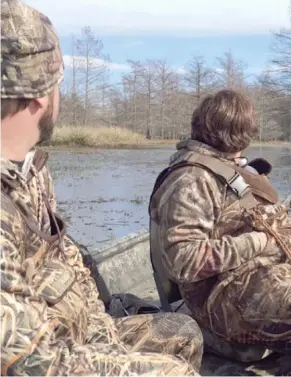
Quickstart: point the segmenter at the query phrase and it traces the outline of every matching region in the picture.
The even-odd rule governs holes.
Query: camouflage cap
[[[41,13],[18,0],[1,0],[1,98],[39,98],[45,96],[50,93],[55,85],[60,82],[63,76],[63,60],[58,37],[49,19]]]

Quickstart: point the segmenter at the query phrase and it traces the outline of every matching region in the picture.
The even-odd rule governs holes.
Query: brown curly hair
[[[191,127],[191,138],[209,145],[214,148],[222,152],[231,153],[240,152],[248,147],[252,139],[258,133],[258,124],[256,120],[254,107],[247,97],[240,93],[233,90],[222,90],[212,95],[208,95],[195,110],[192,116]]]

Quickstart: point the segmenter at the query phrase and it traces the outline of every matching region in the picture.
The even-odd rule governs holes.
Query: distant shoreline
[[[73,152],[77,151],[82,152],[86,152],[88,153],[101,150],[134,150],[157,149],[162,149],[167,147],[171,147],[175,148],[176,144],[180,141],[175,141],[171,140],[167,141],[159,141],[149,140],[148,142],[133,144],[126,143],[122,144],[114,144],[116,145],[109,144],[105,144],[93,146],[64,145],[50,146],[39,147],[39,149],[49,152]],[[255,142],[251,143],[250,147],[272,147],[276,148],[281,147],[291,147],[291,142],[276,142],[272,143],[268,142]]]
[[[167,147],[174,147],[180,140],[175,141],[171,140],[147,140],[137,143],[117,143],[113,144],[109,143],[98,144],[97,142],[95,146],[69,145],[68,144],[62,145],[53,145],[41,147],[39,149],[50,151],[69,151],[82,150],[86,151],[91,152],[95,150],[116,149],[132,150],[153,149],[159,149]]]
[[[263,142],[257,141],[253,141],[250,146],[253,147],[261,147],[259,146],[266,147],[266,146],[273,147],[282,147],[286,146],[287,147],[291,147],[291,141],[261,141]]]
[[[50,145],[40,148],[49,151],[72,151],[81,150],[91,152],[95,150],[114,149],[156,149],[168,147],[174,147],[180,140],[145,139],[143,135],[124,128],[116,127],[98,127],[88,126],[84,127],[74,126],[65,126],[56,128],[52,139]],[[250,145],[253,147],[291,147],[291,142],[283,141],[265,142],[255,141]]]
[[[145,142],[136,144],[130,144],[126,143],[122,144],[105,144],[93,146],[64,145],[50,146],[40,147],[40,149],[50,152],[57,152],[66,151],[70,152],[79,151],[88,152],[88,153],[100,150],[112,150],[116,149],[131,150],[157,149],[169,147],[173,147],[180,141],[167,140],[169,141],[159,140],[150,140]],[[250,147],[291,147],[291,142],[281,142],[255,142],[251,143]]]

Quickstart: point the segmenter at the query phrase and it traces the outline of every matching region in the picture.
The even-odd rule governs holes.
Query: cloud
[[[100,67],[104,66],[113,71],[126,71],[131,70],[129,66],[125,64],[121,64],[112,62],[97,58],[90,58],[91,64],[94,64],[95,67],[101,66]],[[86,60],[84,57],[80,56],[76,56],[74,57],[76,66],[80,68],[85,68],[86,66]],[[73,57],[69,55],[64,55],[63,57],[65,66],[71,68],[73,67]]]
[[[175,68],[173,69],[177,72],[176,73],[183,75],[187,72],[185,68],[183,67],[177,67],[179,68]]]
[[[129,48],[133,47],[142,46],[146,43],[145,42],[140,40],[136,40],[134,41],[126,42],[122,45]]]
[[[130,66],[125,64],[114,63],[103,59],[95,58],[90,58],[91,64],[94,64],[94,67],[100,67],[104,66],[113,71],[127,72],[131,70]],[[85,68],[86,66],[86,60],[84,57],[80,56],[74,56],[76,67],[81,68]],[[65,55],[63,56],[65,67],[72,68],[73,66],[73,57],[69,55]],[[183,67],[172,66],[173,71],[177,73],[182,75],[186,73],[186,69]]]
[[[242,1],[228,0],[181,0],[177,1],[159,0],[149,0],[145,1],[127,0],[122,1],[118,0],[64,0],[56,2],[52,8],[50,0],[26,0],[26,2],[48,15],[56,26],[59,32],[66,35],[78,31],[85,25],[91,26],[93,30],[101,35],[111,35],[115,34],[130,35],[156,34],[190,35],[200,33],[210,35],[221,33],[267,33],[271,29],[275,29],[289,25],[288,0],[246,0]]]

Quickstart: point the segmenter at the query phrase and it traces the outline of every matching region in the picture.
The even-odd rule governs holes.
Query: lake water
[[[49,164],[55,184],[58,203],[58,211],[67,221],[69,233],[79,242],[89,247],[95,247],[102,246],[114,239],[119,238],[148,226],[148,201],[157,175],[168,163],[170,155],[175,151],[173,147],[141,150],[102,150],[94,152],[51,152]],[[291,147],[263,147],[259,148],[250,148],[247,152],[248,158],[263,157],[269,160],[273,166],[273,170],[270,176],[275,187],[279,192],[281,199],[291,194]]]

